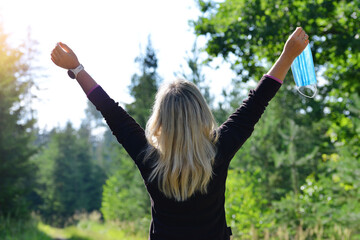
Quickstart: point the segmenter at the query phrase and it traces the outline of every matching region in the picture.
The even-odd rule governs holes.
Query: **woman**
[[[195,85],[184,80],[178,80],[161,88],[157,93],[152,115],[147,124],[145,131],[116,103],[107,94],[91,77],[83,68],[73,51],[66,45],[62,43],[57,44],[51,54],[52,61],[58,66],[69,70],[69,75],[76,79],[90,100],[102,114],[113,133],[129,154],[139,169],[142,176],[151,200],[152,219],[149,239],[156,240],[209,240],[225,240],[230,239],[231,231],[226,224],[224,207],[225,197],[225,185],[229,163],[237,151],[249,137],[269,102],[273,98],[280,87],[294,59],[304,50],[308,43],[308,37],[302,28],[297,28],[288,39],[285,44],[282,54],[267,74],[263,76],[255,89],[250,91],[249,96],[235,112],[220,127],[216,128],[214,119],[204,99]]]

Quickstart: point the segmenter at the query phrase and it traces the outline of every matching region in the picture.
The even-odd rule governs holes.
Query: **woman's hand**
[[[292,63],[297,56],[300,55],[307,45],[309,43],[308,36],[305,32],[301,27],[298,27],[289,37],[285,44],[282,54],[272,67],[268,72],[267,74],[271,76],[275,77],[282,81],[283,81],[287,73],[290,68]]]
[[[307,45],[309,43],[308,36],[305,32],[301,27],[297,27],[295,31],[291,34],[285,44],[282,55],[283,55],[293,60],[299,55],[300,55]]]
[[[62,68],[69,69],[73,69],[77,68],[80,64],[76,55],[75,54],[66,44],[59,42],[56,46],[51,53],[51,60],[58,66]],[[77,81],[80,85],[86,94],[87,94],[93,89],[97,86],[97,84],[93,78],[84,70],[83,70],[78,73],[78,74],[76,78]]]
[[[77,57],[73,51],[65,44],[58,42],[56,46],[51,53],[51,59],[56,65],[65,69],[74,69],[80,65],[80,64]]]

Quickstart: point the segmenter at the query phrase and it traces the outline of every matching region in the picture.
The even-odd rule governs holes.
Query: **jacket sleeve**
[[[242,104],[218,129],[219,134],[218,149],[223,157],[222,159],[229,163],[239,149],[251,135],[254,129],[255,124],[258,122],[269,102],[275,95],[282,83],[267,75],[264,75],[254,90],[249,91],[248,98],[244,100]]]
[[[89,100],[93,103],[98,111],[100,111],[107,123],[113,134],[117,139],[117,140],[125,149],[138,166],[140,159],[138,155],[144,151],[147,145],[147,142],[144,130],[140,126],[119,104],[109,97],[107,93],[103,90],[101,86],[98,86],[93,90],[88,95]]]

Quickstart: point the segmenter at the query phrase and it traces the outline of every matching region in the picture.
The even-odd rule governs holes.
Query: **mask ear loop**
[[[309,87],[313,92],[313,95],[311,96],[307,95],[300,91],[300,87],[297,87],[298,92],[305,97],[309,98],[313,98],[315,97],[317,93],[317,89],[316,85],[311,85],[312,87],[313,88]]]

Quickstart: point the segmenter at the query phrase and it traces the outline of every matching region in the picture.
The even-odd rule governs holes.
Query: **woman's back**
[[[152,220],[150,230],[151,239],[195,239],[199,240],[204,239],[229,239],[225,218],[224,202],[225,200],[225,184],[212,184],[216,181],[211,181],[207,195],[199,193],[184,201],[179,202],[174,199],[170,199],[161,193],[155,184],[151,183],[146,186],[151,198]]]
[[[224,205],[225,201],[225,184],[230,161],[241,146],[251,134],[255,125],[264,111],[268,103],[282,85],[269,77],[263,77],[255,90],[250,91],[249,98],[245,100],[241,106],[217,129],[218,139],[215,146],[216,154],[212,167],[212,175],[207,187],[207,193],[196,192],[190,197],[184,201],[180,201],[175,198],[169,198],[162,192],[159,186],[157,177],[153,179],[149,178],[154,168],[154,163],[159,159],[146,157],[146,151],[149,147],[144,131],[128,114],[103,91],[101,87],[96,88],[88,97],[101,112],[114,134],[133,159],[138,167],[150,196],[152,215],[152,221],[150,229],[150,233],[151,239],[158,239],[171,240],[182,239],[193,240],[205,239],[222,240],[229,239],[230,232],[226,224]]]

